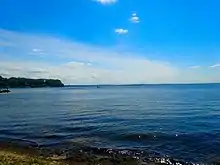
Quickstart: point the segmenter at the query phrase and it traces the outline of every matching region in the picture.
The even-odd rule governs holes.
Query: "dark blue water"
[[[146,150],[152,152],[157,152],[171,156],[178,159],[197,162],[207,162],[219,156],[220,156],[220,85],[214,84],[208,85],[156,85],[134,86],[102,86],[98,88],[92,86],[85,87],[52,88],[30,89],[12,89],[11,94],[0,94],[0,139],[4,140],[21,141],[26,143],[35,144],[42,147],[50,147],[62,145],[77,146],[103,147],[107,148],[124,149],[131,149]]]

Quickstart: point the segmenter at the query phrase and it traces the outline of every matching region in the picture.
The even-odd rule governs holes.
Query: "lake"
[[[75,86],[60,88],[13,89],[10,94],[0,94],[0,141],[12,141],[45,148],[62,147],[68,147],[74,149],[86,146],[96,148],[108,148],[146,151],[170,156],[182,160],[202,163],[203,162],[208,162],[220,156],[220,85],[216,84],[197,84],[192,85],[156,85],[112,86],[101,86],[98,88],[95,86]]]

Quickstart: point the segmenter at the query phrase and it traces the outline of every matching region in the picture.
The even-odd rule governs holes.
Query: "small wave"
[[[29,138],[36,139],[53,140],[60,140],[65,138],[66,136],[65,135],[53,134],[42,134],[40,135],[35,135],[29,136]]]
[[[5,143],[6,144],[10,144],[14,146],[25,147],[31,147],[38,148],[40,145],[35,141],[26,139],[18,138],[20,139],[16,138],[12,138],[6,137],[8,138],[0,138],[0,142],[1,144]]]
[[[100,156],[115,157],[120,158],[125,158],[127,157],[135,159],[142,164],[149,164],[154,163],[172,165],[194,165],[194,163],[190,162],[183,161],[172,158],[168,156],[159,154],[159,153],[154,152],[149,152],[145,150],[139,150],[125,149],[121,149],[103,148],[85,147],[79,150],[80,153],[87,153],[94,154]],[[68,157],[70,157],[74,155],[73,153],[75,153],[78,151],[68,151],[67,156]]]
[[[61,128],[61,131],[69,133],[84,132],[90,131],[96,129],[96,127],[92,126],[84,127],[86,126],[77,126],[73,127],[67,126],[69,127],[65,127]]]
[[[140,141],[161,139],[166,140],[176,138],[180,136],[182,134],[175,133],[177,134],[169,134],[158,132],[150,132],[148,133],[135,133],[125,134],[119,135],[116,137],[115,138],[119,139],[117,140],[134,141]]]
[[[0,130],[0,134],[2,135],[11,136],[25,136],[26,134],[27,133],[13,131],[9,130]]]

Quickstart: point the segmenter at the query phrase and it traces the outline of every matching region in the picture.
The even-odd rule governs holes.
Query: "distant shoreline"
[[[3,78],[1,75],[0,78],[0,89],[3,88],[32,88],[49,87],[64,87],[64,85],[61,80],[57,79],[39,79],[23,78],[17,77],[19,78],[14,77],[8,78]]]
[[[181,86],[196,85],[220,85],[220,83],[191,83],[185,84],[181,83],[183,84],[85,84],[81,85],[77,84],[78,85],[74,84],[70,85],[65,85],[65,87],[94,87],[101,86],[99,87],[117,86],[115,87],[120,86],[118,87],[122,86],[126,86],[124,87],[129,86],[127,87],[132,86],[137,86],[137,87],[141,86],[139,87],[144,86]]]

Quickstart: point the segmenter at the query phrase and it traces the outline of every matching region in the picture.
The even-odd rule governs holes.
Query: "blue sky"
[[[39,0],[35,1],[23,0],[16,1],[12,0],[0,0],[0,74],[7,76],[52,77],[61,78],[64,82],[70,84],[119,83],[182,83],[205,82],[220,82],[220,35],[219,31],[220,27],[220,1],[216,0],[156,0],[152,1],[148,0],[76,0],[72,1],[68,0]]]

